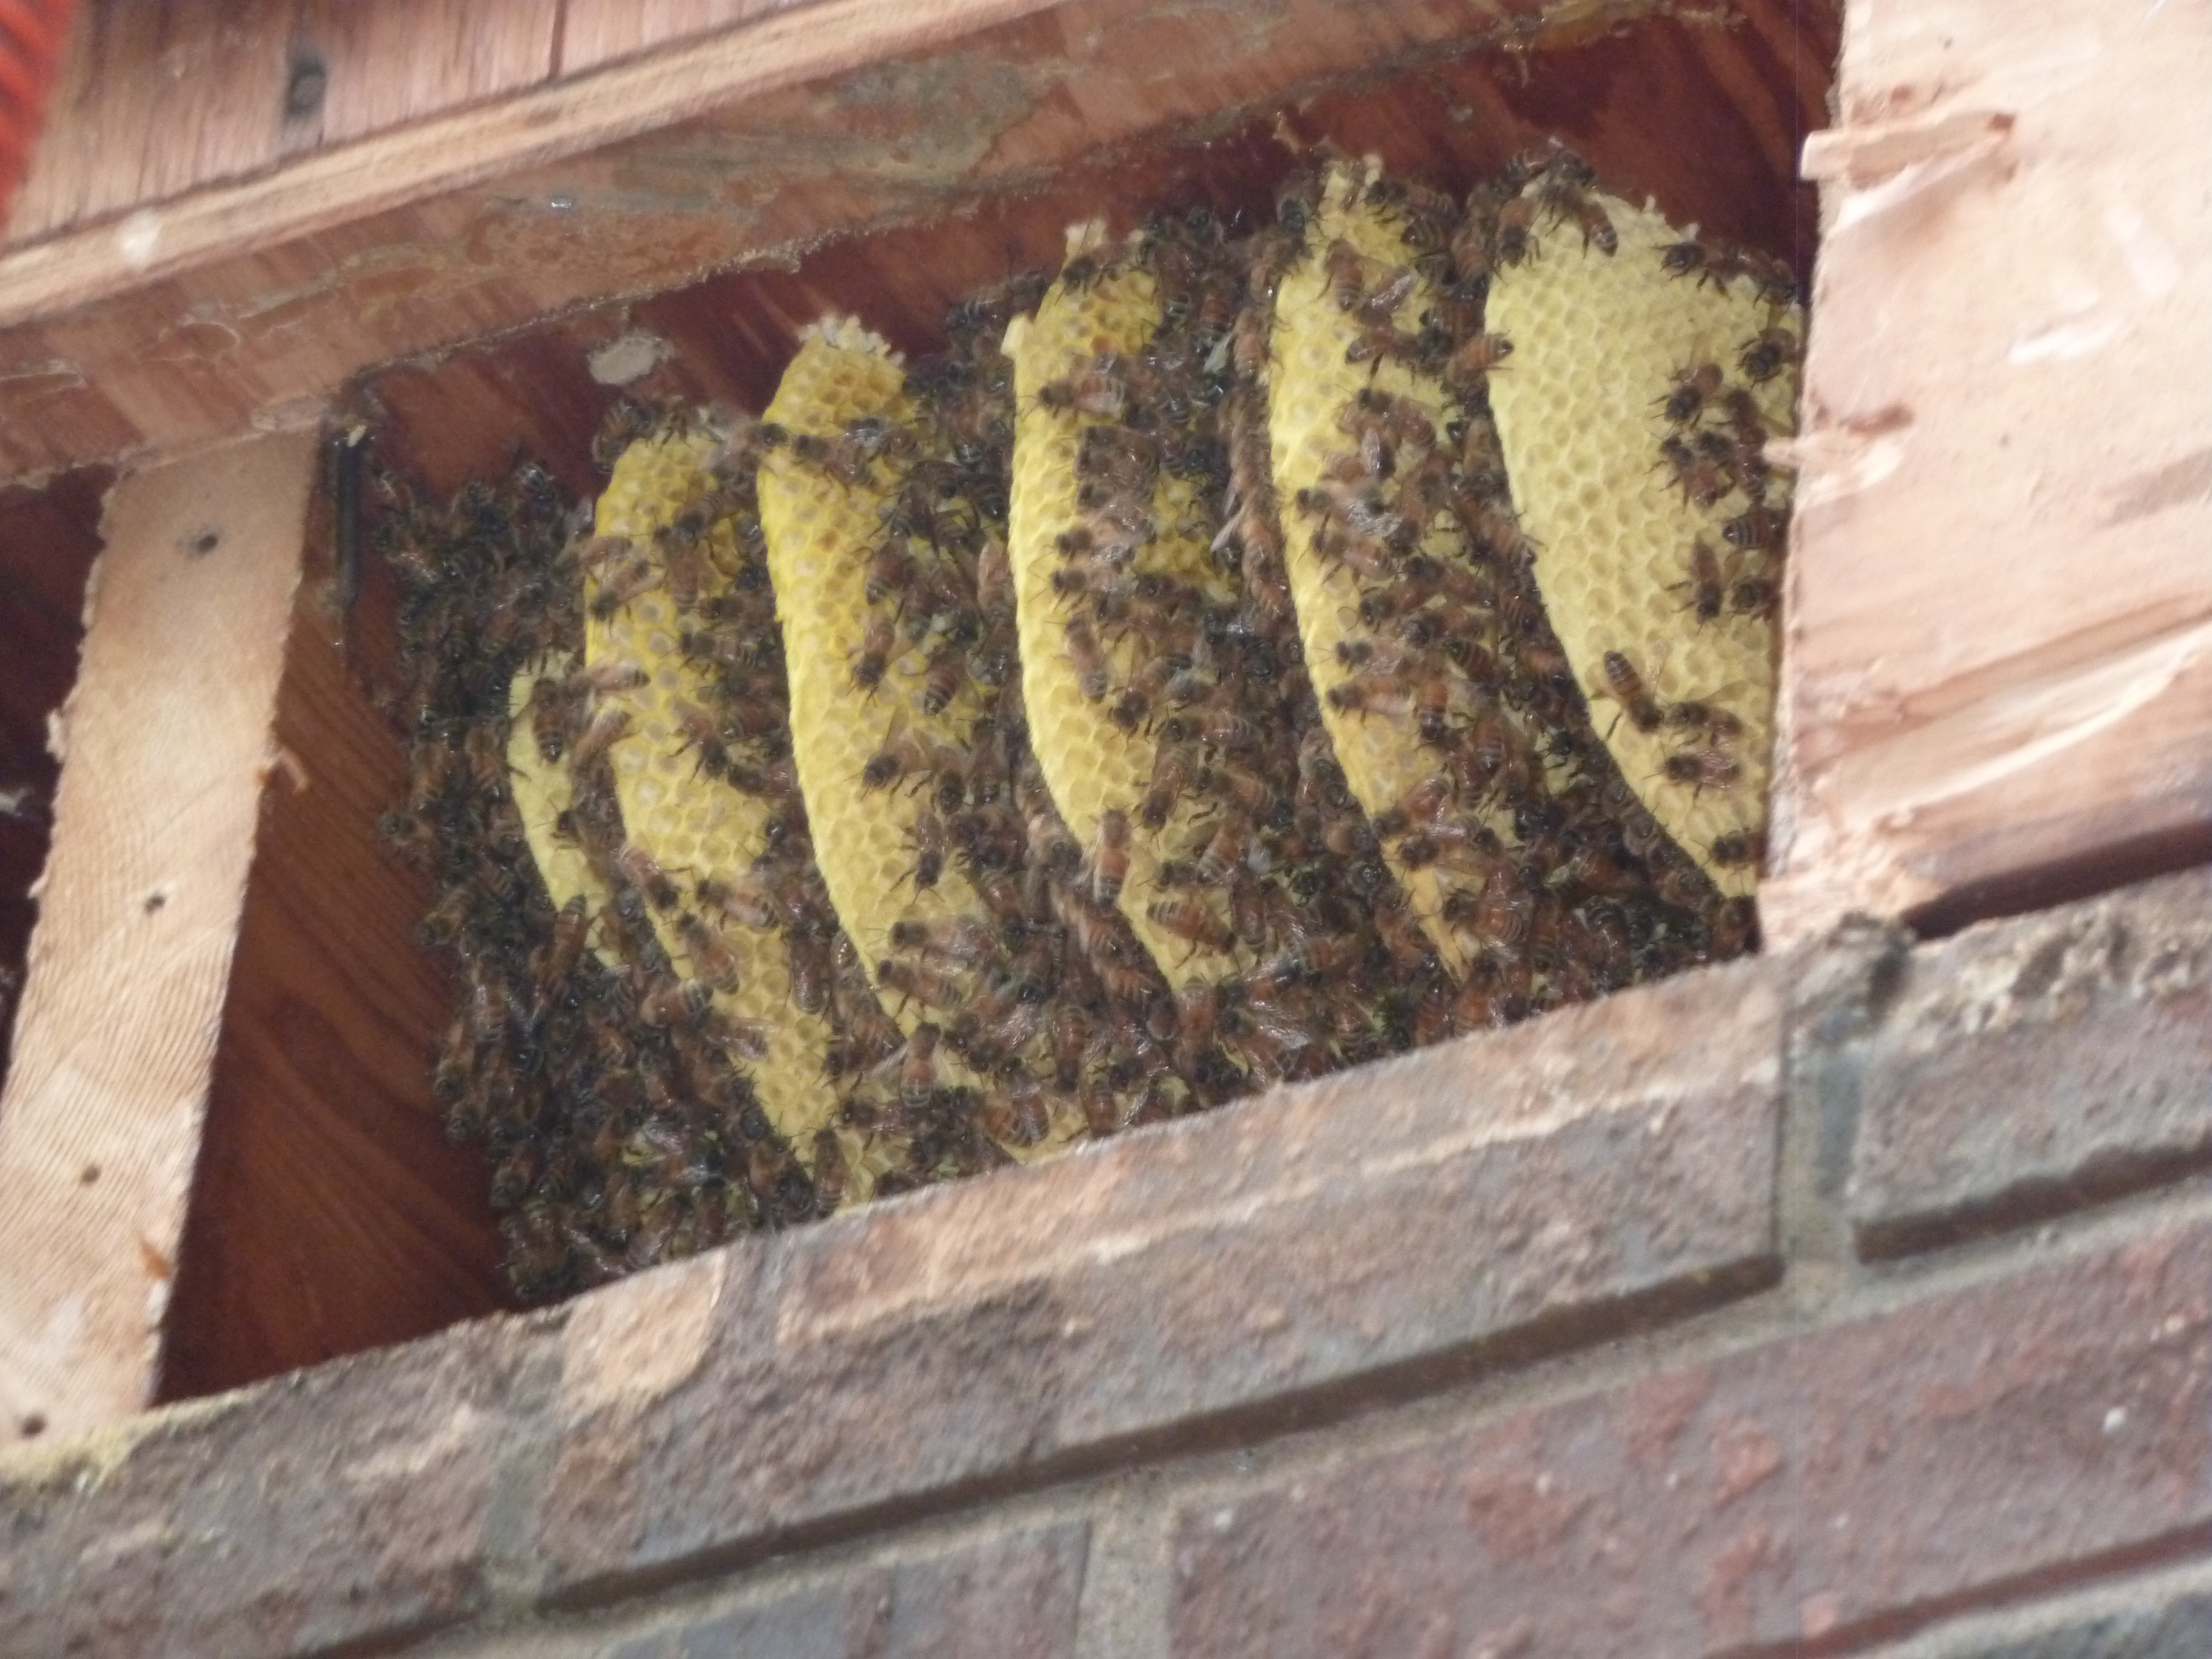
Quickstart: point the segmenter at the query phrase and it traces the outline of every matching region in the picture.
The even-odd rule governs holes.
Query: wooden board
[[[1607,134],[1661,156],[1641,170],[1669,179],[1710,230],[1733,234],[1729,177],[1747,167],[1784,174],[1804,112],[1824,96],[1836,25],[1829,0],[1752,0],[1700,21],[1645,15],[1644,0],[1554,1],[1509,18],[1480,0],[1417,0],[1360,7],[1301,0],[1259,8],[1225,0],[828,0],[629,56],[598,71],[309,155],[250,179],[205,187],[119,225],[74,230],[0,256],[0,478],[142,451],[186,448],[331,393],[357,371],[617,298],[657,293],[740,264],[787,267],[829,235],[971,212],[999,192],[1032,189],[1078,159],[1114,160],[1214,138],[1328,88],[1433,70],[1461,90],[1441,100],[1451,146],[1480,149],[1494,118],[1579,140]],[[1696,97],[1670,95],[1666,77],[1686,68]],[[1480,51],[1474,82],[1446,66]],[[1652,108],[1668,109],[1679,128],[1642,125]]]
[[[1853,909],[1917,918],[1932,927],[2041,903],[2212,854],[2212,404],[2202,386],[2212,358],[2212,233],[2200,159],[2212,150],[2212,3],[2190,0],[2119,14],[2087,0],[2000,6],[1977,0],[1856,11],[1844,58],[1839,128],[1808,143],[1806,169],[1824,180],[1826,226],[1813,317],[1788,617],[1775,875],[1761,895],[1771,940],[1814,935]]]
[[[336,0],[79,0],[71,39],[23,185],[6,225],[6,243],[21,246],[267,170],[284,157],[346,143],[552,78],[562,9],[558,0],[382,0],[366,5]]]
[[[65,756],[13,1062],[0,1098],[0,1441],[94,1425],[143,1406],[150,1392],[254,834],[315,447],[311,434],[268,435],[123,479],[109,498],[80,674],[63,714]]]
[[[390,659],[392,589],[375,567],[343,631],[311,548],[311,581],[301,588],[277,696],[275,738],[283,756],[270,783],[229,986],[159,1384],[163,1400],[204,1395],[514,1305],[497,1267],[501,1247],[479,1151],[447,1142],[428,1080],[435,1036],[452,1012],[452,992],[436,962],[412,937],[428,890],[378,842],[375,820],[405,793],[404,757],[396,731],[372,705],[353,663]]]
[[[0,641],[5,641],[5,672],[0,674],[0,1079],[6,1075],[15,1006],[36,911],[29,894],[46,861],[54,789],[60,769],[47,748],[47,720],[61,706],[76,674],[86,581],[98,551],[100,502],[112,475],[94,471],[68,475],[46,491],[0,491]]]

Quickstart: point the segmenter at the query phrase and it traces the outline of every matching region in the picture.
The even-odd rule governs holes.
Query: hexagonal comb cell
[[[1489,300],[1492,325],[1515,343],[1510,369],[1498,374],[1490,392],[1516,503],[1537,548],[1534,568],[1549,615],[1624,776],[1664,829],[1729,896],[1753,892],[1767,798],[1778,641],[1775,613],[1789,502],[1788,475],[1767,471],[1763,445],[1794,430],[1795,372],[1803,325],[1786,276],[1762,261],[1699,245],[1650,211],[1593,194],[1617,245],[1610,252],[1561,224],[1498,276]]]

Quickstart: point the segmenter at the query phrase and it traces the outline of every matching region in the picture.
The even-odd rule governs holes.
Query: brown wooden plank
[[[161,1373],[161,1399],[198,1396],[514,1305],[497,1268],[501,1247],[479,1150],[447,1142],[428,1080],[435,1036],[452,1012],[452,992],[437,963],[412,938],[428,890],[378,843],[374,823],[405,793],[405,761],[398,734],[373,706],[352,661],[389,659],[392,610],[388,580],[374,563],[342,647],[323,582],[302,586],[277,697],[275,738],[287,758],[271,776],[234,961]]]
[[[562,10],[561,59],[557,72],[564,76],[582,73],[670,43],[684,40],[757,19],[769,13],[809,3],[811,0],[657,0],[642,5],[636,0],[565,0]]]
[[[2212,149],[2212,8],[2203,0],[2119,16],[2088,0],[1936,0],[1906,15],[1863,14],[1846,46],[1839,128],[1808,146],[1807,167],[1824,179],[1828,225],[1814,304],[1788,620],[1775,872],[1761,897],[1771,939],[1817,933],[1850,909],[1957,920],[2212,854],[2212,410],[2201,387],[2211,356],[2212,222],[2195,158]]]
[[[63,714],[66,752],[12,1065],[0,1101],[0,1439],[86,1428],[137,1409],[149,1400],[256,825],[315,446],[309,434],[272,434],[125,477],[109,496],[80,674]]]
[[[983,27],[1001,3],[888,9],[881,0],[842,0],[653,53],[560,88],[501,100],[470,122],[458,156],[408,157],[439,123],[293,164],[249,190],[208,192],[170,216],[158,256],[180,270],[161,282],[116,270],[113,246],[70,238],[0,258],[0,313],[21,316],[52,303],[82,306],[32,331],[0,329],[0,477],[52,466],[139,445],[165,450],[240,428],[265,411],[326,395],[353,372],[623,295],[650,295],[745,263],[779,262],[839,231],[965,214],[1006,189],[1033,189],[1082,157],[1121,162],[1218,136],[1314,94],[1418,158],[1412,121],[1375,113],[1387,100],[1326,99],[1331,88],[1376,87],[1395,64],[1410,99],[1431,72],[1458,89],[1433,100],[1464,159],[1500,154],[1504,137],[1556,129],[1590,145],[1607,170],[1663,182],[1670,209],[1770,246],[1777,214],[1808,247],[1813,213],[1779,176],[1780,134],[1824,78],[1835,33],[1832,4],[1747,0],[1759,29],[1649,18],[1616,36],[1577,6],[1577,45],[1499,53],[1543,40],[1544,12],[1509,21],[1477,0],[1414,0],[1370,8],[1294,0],[1261,11],[1228,0],[1075,0]],[[363,218],[349,216],[423,185],[407,167],[512,165],[523,142],[553,148],[720,98],[722,112]],[[17,421],[11,374],[44,374],[43,421]],[[1706,68],[1716,42],[1759,72]],[[141,284],[94,305],[84,283]],[[310,214],[319,232],[283,241],[280,227]],[[1596,12],[1601,24],[1640,14],[1632,0]],[[870,50],[896,59],[840,70],[848,57]],[[284,194],[319,179],[313,201]]]
[[[295,60],[313,59],[326,73],[324,94],[314,114],[287,125],[287,149],[307,149],[357,139],[543,82],[553,74],[555,42],[561,21],[561,0],[382,0],[365,6],[355,0],[300,0],[292,48]]]
[[[173,198],[213,180],[241,176],[268,167],[280,155],[294,0],[226,0],[219,7],[198,0],[80,0],[69,55],[51,100],[46,122],[7,228],[10,244],[32,240],[86,222]]]

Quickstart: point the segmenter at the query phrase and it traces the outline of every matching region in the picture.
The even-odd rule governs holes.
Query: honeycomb
[[[683,732],[678,703],[712,708],[714,696],[702,669],[682,650],[676,605],[664,587],[649,587],[601,617],[597,579],[587,584],[586,664],[632,662],[647,672],[644,685],[605,694],[602,704],[627,712],[629,726],[608,751],[628,836],[667,872],[695,888],[700,879],[741,881],[767,850],[775,802],[702,774],[698,756]],[[714,992],[714,1006],[764,1036],[766,1053],[750,1063],[752,1080],[769,1122],[811,1167],[815,1132],[829,1126],[836,1098],[823,1085],[832,1027],[799,1007],[782,951],[769,934],[708,921],[739,959],[741,979],[737,993]],[[717,440],[707,430],[667,432],[640,439],[622,453],[596,508],[595,532],[643,548],[695,498]],[[730,522],[722,520],[708,530],[707,597],[737,574],[743,557]],[[652,925],[670,957],[688,976],[702,973],[672,915],[656,908]],[[857,1142],[848,1149],[848,1162],[863,1170],[874,1161]]]
[[[863,780],[872,760],[890,745],[909,741],[964,758],[974,731],[992,712],[980,679],[963,670],[949,695],[933,696],[929,664],[975,648],[951,637],[939,616],[919,641],[895,635],[897,649],[872,688],[856,683],[856,667],[868,653],[872,618],[888,623],[907,610],[896,591],[869,603],[871,556],[881,546],[902,554],[908,538],[885,532],[897,485],[915,459],[880,458],[858,477],[807,462],[795,450],[810,439],[830,443],[869,422],[911,435],[917,411],[905,390],[906,371],[879,339],[854,325],[832,322],[809,331],[765,416],[794,439],[769,451],[759,469],[760,509],[786,646],[794,758],[815,838],[816,857],[844,928],[878,981],[886,1007],[908,1036],[944,1014],[879,978],[904,952],[893,944],[895,926],[980,930],[994,942],[1000,928],[957,858],[945,858],[926,884],[919,878],[922,844],[944,839],[942,816],[928,788],[905,781],[872,789]],[[1041,1140],[1004,1136],[1001,1149],[1021,1162],[1060,1152],[1083,1127],[1073,1101],[1048,1097],[1050,1127]],[[942,1081],[993,1091],[953,1056],[935,1060]]]
[[[924,707],[927,642],[902,650],[871,694],[854,684],[854,665],[864,656],[870,611],[866,595],[867,557],[880,539],[888,489],[880,484],[846,485],[829,472],[799,463],[786,448],[770,452],[759,471],[761,511],[785,640],[795,757],[821,867],[842,922],[872,970],[891,954],[890,931],[896,921],[988,915],[963,872],[951,861],[931,887],[915,885],[915,821],[929,806],[927,793],[904,786],[872,791],[861,778],[871,760],[895,733],[961,749],[981,708],[974,681],[965,679],[942,709]],[[855,330],[835,329],[807,337],[783,378],[765,418],[795,434],[834,437],[855,422],[873,416],[905,427],[912,412],[903,391],[904,369],[876,337]],[[908,1030],[927,1012],[918,1005],[891,1010]]]
[[[1286,504],[1321,480],[1330,462],[1350,445],[1340,417],[1359,394],[1370,389],[1413,402],[1442,430],[1451,416],[1439,382],[1395,357],[1371,365],[1346,360],[1358,326],[1335,301],[1323,252],[1340,239],[1382,270],[1398,266],[1407,253],[1401,227],[1364,198],[1377,168],[1333,167],[1302,259],[1279,285],[1268,368],[1268,416],[1277,493]],[[1325,560],[1314,550],[1319,520],[1287,509],[1284,515],[1287,568],[1309,666],[1329,737],[1354,795],[1372,817],[1381,816],[1437,767],[1410,720],[1342,710],[1330,696],[1354,675],[1340,653],[1361,638],[1359,585],[1350,566]],[[1468,947],[1442,920],[1449,874],[1436,866],[1409,868],[1395,840],[1384,839],[1383,854],[1438,953],[1456,976],[1468,971]],[[1424,550],[1449,560],[1459,558],[1455,532],[1431,527],[1423,539]],[[1434,302],[1434,284],[1421,274],[1401,310],[1413,313]],[[1493,811],[1482,815],[1502,838],[1511,838],[1507,815]]]
[[[1618,238],[1618,254],[1608,258],[1566,231],[1547,234],[1526,264],[1500,271],[1489,297],[1490,325],[1515,341],[1512,361],[1492,377],[1491,398],[1516,507],[1538,549],[1534,569],[1553,625],[1621,773],[1667,831],[1732,898],[1753,894],[1769,779],[1778,634],[1771,606],[1739,609],[1732,600],[1738,582],[1771,581],[1779,554],[1731,546],[1729,526],[1753,509],[1781,516],[1788,505],[1778,483],[1756,500],[1736,481],[1704,507],[1671,478],[1662,441],[1726,430],[1717,407],[1730,391],[1747,391],[1766,434],[1781,437],[1794,429],[1795,374],[1777,373],[1755,384],[1734,374],[1746,349],[1770,330],[1797,341],[1803,324],[1796,307],[1762,300],[1753,283],[1667,270],[1667,251],[1693,246],[1657,215],[1600,196]],[[1680,375],[1705,364],[1723,371],[1720,386],[1690,423],[1671,422],[1666,406]],[[1637,719],[1607,672],[1607,653],[1625,656],[1661,718]],[[1711,554],[1725,597],[1701,621],[1692,549],[1701,541]],[[1724,738],[1675,714],[1701,706],[1723,710],[1741,730]]]
[[[1757,255],[1705,246],[1598,192],[1588,167],[1555,143],[1528,150],[1462,201],[1364,162],[1287,179],[1275,224],[1243,236],[1203,206],[1155,214],[1125,241],[1078,226],[1060,274],[1019,276],[952,311],[944,353],[908,365],[854,321],[810,328],[765,417],[619,406],[592,448],[611,475],[586,538],[542,465],[408,514],[386,544],[404,584],[411,784],[383,832],[440,886],[420,933],[453,956],[461,994],[432,1078],[452,1134],[483,1143],[515,1285],[545,1296],[877,1195],[986,1170],[1736,953],[1753,939],[1784,494],[1764,469],[1765,436],[1786,431],[1801,327],[1786,274]]]
[[[1113,698],[1087,698],[1066,630],[1079,611],[1053,585],[1061,535],[1079,529],[1086,516],[1078,504],[1079,451],[1085,433],[1112,423],[1079,407],[1051,407],[1038,395],[1044,387],[1085,374],[1100,356],[1139,354],[1162,323],[1154,279],[1138,257],[1107,257],[1103,228],[1093,223],[1070,232],[1071,261],[1103,261],[1103,275],[1055,283],[1033,315],[1012,319],[1004,345],[1014,365],[1018,410],[1008,540],[1016,586],[1022,683],[1035,752],[1066,828],[1083,848],[1094,845],[1103,816],[1111,809],[1133,816],[1152,779],[1159,744],[1149,729],[1124,730],[1107,713]],[[1182,802],[1157,833],[1133,830],[1128,871],[1115,903],[1170,983],[1178,989],[1250,966],[1249,951],[1216,950],[1170,929],[1152,916],[1164,847],[1191,836],[1193,804]],[[1160,530],[1137,553],[1134,569],[1217,591],[1210,551],[1214,520],[1191,480],[1163,471],[1151,507]],[[1146,659],[1146,640],[1134,631],[1099,641],[1112,687],[1126,686]]]
[[[573,659],[562,653],[536,659],[515,675],[510,684],[507,701],[511,727],[507,753],[511,789],[531,854],[556,911],[580,896],[590,915],[595,919],[611,901],[609,892],[577,843],[560,835],[557,824],[574,802],[574,787],[564,766],[543,759],[526,713],[533,684],[542,678],[561,680],[569,672]],[[621,957],[596,936],[590,947],[611,969],[621,967]]]

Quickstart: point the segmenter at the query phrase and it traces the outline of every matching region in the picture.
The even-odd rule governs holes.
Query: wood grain
[[[7,225],[9,243],[28,240],[267,167],[281,153],[289,39],[295,0],[228,0],[219,7],[179,0],[79,0],[70,45],[28,170]]]
[[[564,76],[581,73],[669,43],[687,40],[753,20],[766,14],[808,3],[810,0],[661,0],[647,6],[634,0],[564,0],[562,23],[562,48],[556,72]]]
[[[251,183],[202,192],[167,210],[143,264],[130,266],[109,232],[75,234],[1,258],[0,477],[35,474],[85,459],[191,447],[334,390],[356,372],[576,310],[689,286],[714,272],[790,264],[827,238],[967,214],[1068,173],[1206,144],[1313,99],[1408,155],[1490,155],[1508,136],[1559,130],[1711,230],[1769,245],[1812,242],[1812,197],[1793,192],[1787,161],[1825,87],[1838,27],[1831,0],[1744,0],[1738,27],[1647,17],[1642,0],[1542,6],[1509,18],[1480,0],[1420,0],[1353,7],[1318,0],[1077,0],[1041,9],[1003,0],[842,0],[749,21],[453,118],[304,158]],[[1441,137],[1413,142],[1414,109],[1435,115]],[[1403,118],[1385,111],[1384,84],[1407,100]],[[1547,33],[1555,15],[1577,20],[1571,39]]]
[[[1807,167],[1824,180],[1827,227],[1813,315],[1788,615],[1775,871],[1761,897],[1770,939],[1805,939],[1855,908],[1948,925],[2212,856],[2212,406],[2201,390],[2212,356],[2212,233],[2197,158],[2212,148],[2212,3],[2191,0],[2123,18],[2087,0],[1937,0],[1911,11],[1855,13],[1840,92],[1842,125],[1808,143]]]
[[[137,1409],[149,1401],[255,830],[315,447],[310,434],[285,432],[125,477],[109,497],[80,674],[63,714],[66,755],[13,1061],[0,1103],[0,1439],[86,1428]]]
[[[390,585],[371,580],[350,618],[349,658],[319,580],[302,586],[276,701],[276,740],[289,760],[271,775],[232,970],[161,1369],[159,1398],[170,1401],[211,1393],[514,1305],[497,1268],[501,1248],[479,1151],[448,1143],[428,1081],[435,1037],[452,1012],[452,992],[437,963],[415,943],[412,927],[428,902],[427,884],[390,857],[375,836],[375,820],[405,794],[404,758],[397,732],[372,706],[351,662],[390,655]]]
[[[298,0],[292,40],[295,59],[311,57],[327,71],[325,92],[314,116],[287,124],[287,149],[302,150],[343,143],[471,106],[488,98],[530,88],[550,79],[562,0],[387,0],[367,6],[350,0]]]

